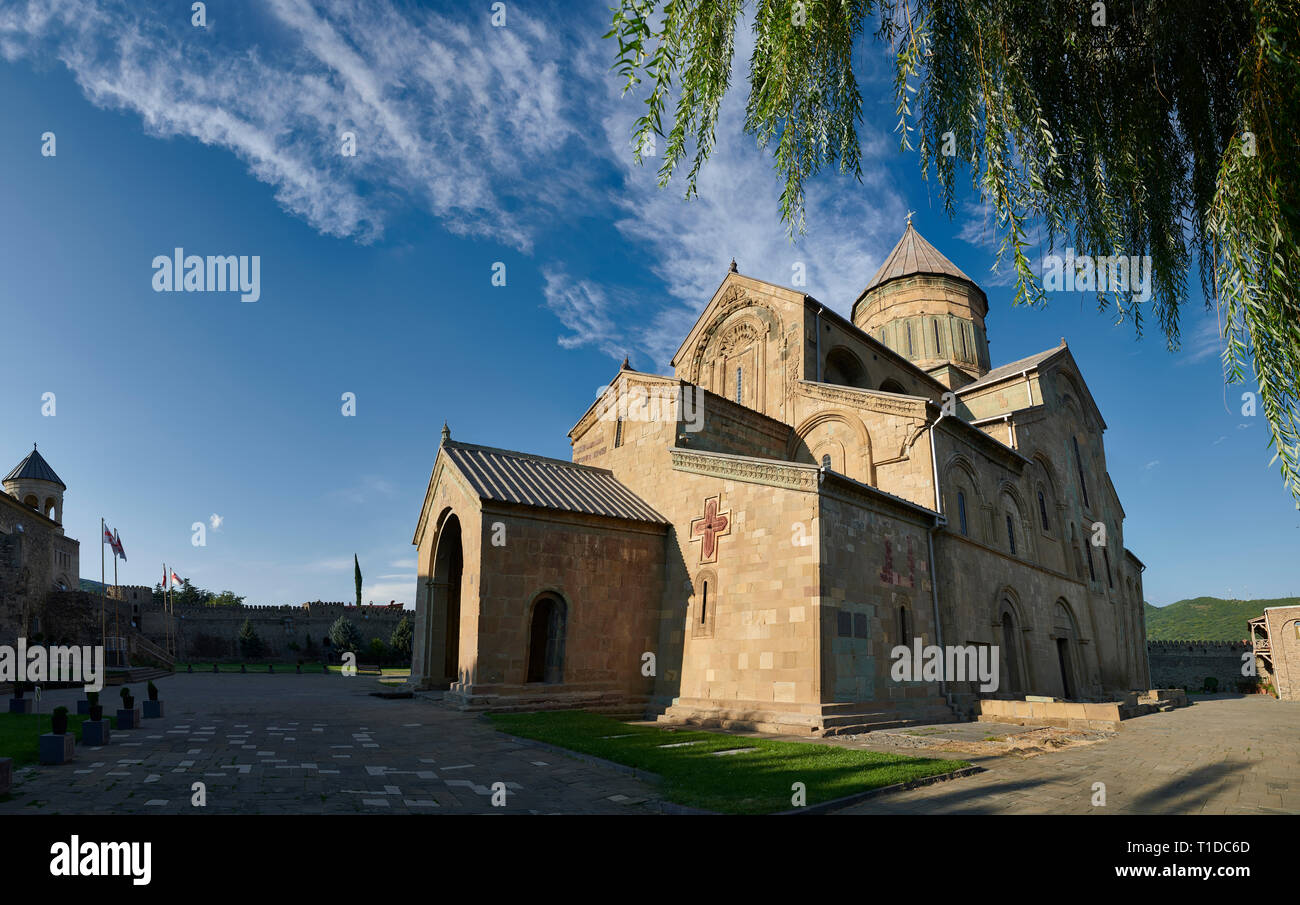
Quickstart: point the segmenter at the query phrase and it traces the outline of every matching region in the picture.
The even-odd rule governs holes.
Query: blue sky
[[[1242,386],[1224,388],[1214,318],[1197,292],[1184,309],[1184,349],[1172,353],[1156,332],[1139,339],[1083,294],[1054,294],[1045,309],[1012,308],[1008,280],[991,273],[993,241],[977,198],[967,196],[949,221],[912,156],[897,150],[886,57],[874,46],[863,53],[864,182],[829,173],[809,187],[809,232],[791,246],[779,218],[772,165],[740,131],[743,95],[730,97],[695,201],[632,163],[629,133],[640,104],[618,94],[605,3],[509,3],[505,28],[490,26],[490,4],[209,3],[207,28],[191,26],[188,4],[9,2],[0,11],[0,295],[7,368],[0,404],[0,459],[8,469],[35,443],[67,484],[65,528],[82,543],[82,576],[98,578],[98,518],[120,531],[130,559],[118,571],[122,583],[156,583],[163,561],[204,588],[230,589],[259,604],[352,599],[352,553],[360,556],[368,600],[412,602],[415,574],[413,532],[444,419],[458,439],[569,458],[566,433],[628,353],[635,368],[660,372],[735,256],[742,272],[788,286],[796,262],[806,267],[809,292],[844,314],[900,235],[908,209],[921,232],[988,291],[992,361],[1001,364],[1067,340],[1106,419],[1108,468],[1127,512],[1126,543],[1146,562],[1146,597],[1157,605],[1200,594],[1269,597],[1300,593],[1294,566],[1300,519],[1270,462],[1265,422],[1240,414]],[[196,255],[259,255],[262,298],[250,304],[229,293],[154,293],[152,261],[179,246]],[[191,545],[193,522],[207,522],[207,546]],[[356,157],[340,154],[342,132],[356,134]],[[57,156],[41,156],[42,133],[55,133]],[[343,393],[356,393],[357,416],[342,416]],[[56,416],[40,414],[45,392],[56,393]],[[505,264],[506,286],[491,285],[496,263]]]

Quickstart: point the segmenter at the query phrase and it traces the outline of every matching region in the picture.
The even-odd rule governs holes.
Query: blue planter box
[[[39,736],[39,758],[41,764],[52,765],[70,762],[74,757],[75,744],[73,735],[69,734],[57,735],[53,733],[47,733]]]
[[[142,722],[141,708],[137,706],[130,710],[120,709],[116,713],[117,725],[118,730],[130,730],[139,728]]]
[[[82,742],[85,747],[100,747],[108,745],[111,739],[111,720],[103,719],[99,721],[88,720],[82,723]]]
[[[11,698],[9,704],[9,713],[30,714],[35,712],[34,707],[35,703],[34,698]]]
[[[143,700],[143,716],[147,719],[163,718],[163,701],[155,701]]]
[[[76,713],[79,715],[89,715],[91,705],[89,699],[83,699],[78,701],[77,702],[77,708]]]

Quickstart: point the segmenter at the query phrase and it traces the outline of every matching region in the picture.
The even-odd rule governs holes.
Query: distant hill
[[[1212,597],[1200,597],[1181,600],[1163,607],[1144,604],[1148,640],[1185,640],[1238,641],[1248,638],[1247,621],[1260,615],[1268,607],[1300,605],[1300,598],[1286,598],[1266,600],[1228,600]]]

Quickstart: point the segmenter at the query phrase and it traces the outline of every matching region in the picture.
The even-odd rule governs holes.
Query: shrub
[[[409,659],[411,655],[413,639],[413,625],[407,615],[403,616],[393,631],[389,643],[394,657],[404,660]]]
[[[360,632],[345,616],[340,616],[331,627],[329,631],[329,639],[334,647],[342,651],[357,652],[364,643]]]
[[[263,655],[264,645],[251,624],[250,620],[246,619],[239,633],[239,645],[242,656],[247,659],[257,659]]]

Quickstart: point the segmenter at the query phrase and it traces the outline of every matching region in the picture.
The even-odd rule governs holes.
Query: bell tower
[[[904,234],[857,299],[852,310],[853,323],[954,390],[984,375],[991,368],[984,320],[988,310],[987,298],[981,288],[917,232],[909,215]]]
[[[39,453],[34,443],[32,452],[13,469],[3,480],[4,491],[57,524],[62,525],[63,495],[67,487]]]

